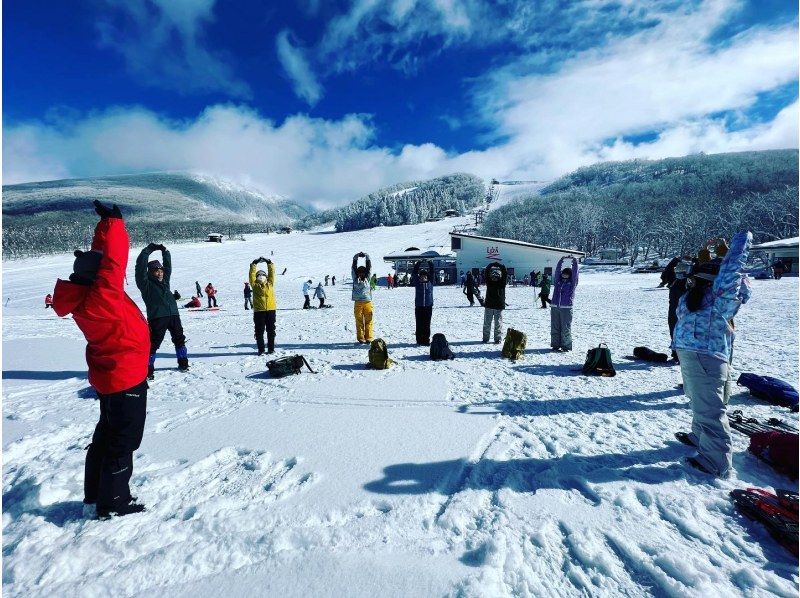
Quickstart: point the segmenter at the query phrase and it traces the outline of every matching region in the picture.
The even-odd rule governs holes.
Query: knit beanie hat
[[[561,272],[562,276],[566,274],[569,277],[571,277],[572,273],[572,271],[570,267],[564,267]]]
[[[707,263],[711,260],[711,256],[710,251],[706,248],[702,248],[704,249],[699,250],[697,255],[698,263],[701,264]]]
[[[92,250],[88,251],[74,250],[75,260],[73,266],[73,274],[70,275],[70,280],[75,283],[90,285],[94,282],[99,268],[102,257],[102,252]]]
[[[151,271],[161,269],[163,270],[163,266],[159,260],[153,260],[149,262],[148,263],[148,269]]]

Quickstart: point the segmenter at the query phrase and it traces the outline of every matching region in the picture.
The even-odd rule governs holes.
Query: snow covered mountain
[[[14,216],[40,214],[44,212],[67,212],[84,211],[93,199],[118,203],[132,222],[146,220],[229,220],[239,222],[251,222],[266,220],[276,223],[286,223],[310,213],[311,208],[278,196],[271,196],[232,182],[203,175],[184,173],[150,173],[142,174],[70,179],[3,186],[3,214]]]
[[[159,238],[165,241],[202,239],[212,228],[228,236],[256,231],[260,232],[293,222],[313,212],[312,208],[279,196],[272,196],[232,182],[203,175],[183,173],[151,173],[61,180],[3,186],[3,247],[4,257],[50,253],[85,245],[90,239],[95,220],[91,205],[94,199],[119,205],[128,220],[132,241],[137,242]]]

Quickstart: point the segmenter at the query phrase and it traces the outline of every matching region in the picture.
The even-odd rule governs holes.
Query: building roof
[[[423,250],[419,249],[413,250],[409,249],[403,250],[389,254],[383,257],[384,261],[392,261],[406,259],[435,258],[455,258],[455,253],[449,247],[443,246],[432,246]]]
[[[209,232],[208,235],[210,237],[221,237],[224,235],[221,233]]]
[[[496,238],[460,232],[450,232],[449,235],[464,238],[472,238],[527,247],[552,251],[562,253],[574,254],[584,256],[585,252],[569,249],[560,248],[534,244],[516,240],[501,238]]]
[[[752,250],[760,250],[784,248],[796,248],[800,243],[800,237],[794,237],[785,239],[767,242],[752,246]]]

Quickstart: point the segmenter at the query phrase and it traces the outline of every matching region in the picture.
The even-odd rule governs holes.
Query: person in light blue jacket
[[[734,336],[733,319],[739,309],[751,297],[749,282],[743,271],[752,242],[751,232],[741,232],[734,237],[723,259],[718,258],[694,266],[687,282],[688,290],[679,301],[677,312],[678,321],[674,332],[673,347],[679,357],[684,385],[684,392],[690,401],[693,416],[691,433],[679,432],[675,435],[680,441],[697,449],[697,455],[686,460],[689,465],[705,473],[721,477],[728,477],[732,469],[732,444],[726,409],[729,390],[730,364]],[[724,247],[722,240],[716,240],[718,248]],[[718,249],[717,254],[724,253]]]

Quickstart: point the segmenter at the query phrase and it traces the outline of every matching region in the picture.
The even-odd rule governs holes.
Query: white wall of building
[[[514,268],[514,275],[519,279],[532,271],[543,271],[550,267],[554,273],[558,261],[562,256],[573,255],[580,258],[582,254],[572,254],[568,251],[538,248],[498,241],[465,236],[458,237],[461,241],[461,249],[456,250],[457,256],[457,266],[459,274],[473,268],[484,268],[490,263],[496,261],[502,263],[508,268]]]

